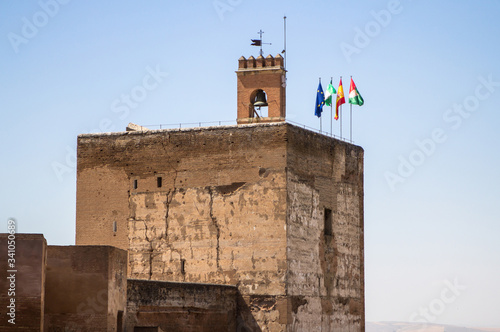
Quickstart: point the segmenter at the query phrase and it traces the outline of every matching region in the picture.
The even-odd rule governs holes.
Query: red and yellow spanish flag
[[[342,83],[342,79],[340,77],[340,82],[337,91],[336,105],[335,120],[338,120],[339,118],[339,106],[345,103],[345,101]]]

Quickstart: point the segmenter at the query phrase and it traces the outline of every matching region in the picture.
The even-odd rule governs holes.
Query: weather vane
[[[263,56],[263,52],[262,47],[263,44],[272,45],[271,43],[263,43],[263,39],[262,34],[265,33],[261,30],[257,33],[260,35],[260,39],[251,39],[252,43],[251,45],[254,46],[259,46],[260,48],[260,55]]]

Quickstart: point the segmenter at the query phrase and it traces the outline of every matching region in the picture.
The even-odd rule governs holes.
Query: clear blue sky
[[[76,137],[80,133],[123,130],[129,121],[144,125],[236,119],[236,70],[238,57],[259,54],[248,42],[263,28],[265,41],[273,43],[263,51],[275,55],[283,49],[283,14],[288,16],[288,119],[319,129],[314,112],[315,93],[319,76],[325,84],[333,75],[335,86],[342,75],[347,96],[351,74],[366,104],[353,110],[353,140],[365,149],[366,320],[415,320],[473,326],[500,327],[500,255],[499,168],[500,118],[500,22],[500,2],[491,0],[473,1],[290,1],[233,0],[135,1],[61,1],[11,1],[0,2],[0,106],[3,126],[0,132],[1,178],[0,220],[6,224],[9,217],[17,218],[20,232],[43,233],[50,244],[74,244],[76,179],[75,164]],[[349,117],[345,106],[343,134],[349,136]],[[136,100],[126,104],[121,97],[136,92]],[[150,71],[156,72],[156,80],[146,80],[147,90],[141,88]],[[325,113],[323,123],[329,130],[329,113]],[[340,133],[336,122],[333,133]]]

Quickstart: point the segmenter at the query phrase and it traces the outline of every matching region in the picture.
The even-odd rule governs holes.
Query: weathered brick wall
[[[15,260],[15,265],[14,269],[7,265],[8,261],[8,248],[9,234],[0,234],[0,251],[3,256],[0,260],[0,305],[2,313],[0,317],[0,331],[43,331],[44,311],[44,295],[45,273],[46,247],[46,241],[42,234],[15,234],[15,255],[13,256]],[[6,313],[10,313],[11,298],[15,300],[14,316],[6,316]],[[7,322],[14,317],[15,325]],[[15,278],[6,279],[13,274]],[[6,271],[13,270],[17,272],[11,273]],[[11,285],[11,281],[15,282]]]
[[[104,163],[99,167],[89,170],[83,167],[82,162],[88,161],[84,151],[78,148],[77,183],[76,228],[76,245],[109,245],[126,250],[128,249],[128,230],[127,219],[129,215],[128,199],[129,179],[124,170],[113,169],[109,167]],[[92,160],[98,160],[101,155],[100,151],[92,150]],[[116,233],[114,230],[114,222],[116,222]]]
[[[126,290],[127,292],[127,279],[128,275],[127,271],[128,263],[128,252],[115,248],[109,247],[108,256],[108,294],[107,321],[108,331],[115,329],[115,331],[121,332],[125,322],[125,317],[127,301]]]
[[[220,285],[208,284],[177,283],[128,279],[128,294],[127,321],[126,325],[127,331],[134,331],[134,327],[159,327],[164,331],[193,332],[226,332],[243,331],[238,325],[237,311],[238,299],[238,292],[237,287]]]
[[[122,250],[107,246],[48,246],[47,253],[47,266],[45,312],[45,331],[116,331],[118,326],[117,319],[118,310],[125,311],[126,303],[126,261],[127,253]]]
[[[129,277],[156,280],[213,283],[237,285],[244,294],[285,296],[286,254],[286,229],[285,126],[265,125],[262,126],[222,127],[174,131],[159,131],[148,133],[119,133],[108,135],[80,135],[78,146],[78,183],[77,216],[77,244],[114,244],[120,235],[112,235],[112,223],[118,219],[118,225],[126,224],[129,255]],[[158,185],[158,177],[162,177],[160,189]],[[124,190],[123,181],[128,186]],[[100,201],[95,206],[92,201]],[[127,211],[126,219],[122,211]]]
[[[283,130],[274,131],[251,128],[247,130],[231,127],[224,129],[218,128],[204,128],[196,130],[166,131],[142,133],[136,132],[95,135],[80,135],[78,141],[76,232],[76,245],[105,244],[128,249],[128,220],[130,216],[129,199],[132,194],[139,192],[166,192],[181,188],[199,188],[257,181],[266,169],[283,171],[285,166],[285,153],[275,153],[278,146],[284,147]],[[157,176],[162,176],[162,188],[157,188]],[[117,232],[113,233],[113,221],[117,221]],[[133,190],[133,180],[137,180],[138,188]]]
[[[288,260],[289,264],[288,285],[288,295],[301,296],[301,305],[293,315],[293,326],[299,330],[318,331],[332,330],[339,331],[364,331],[364,296],[363,219],[363,152],[362,148],[317,134],[305,131],[290,125],[288,135],[289,141],[287,158],[288,186]],[[326,208],[332,210],[332,235],[325,235],[324,214]]]

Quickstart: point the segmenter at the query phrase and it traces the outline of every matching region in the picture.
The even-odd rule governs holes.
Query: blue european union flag
[[[317,117],[321,117],[321,113],[322,113],[325,102],[324,94],[322,86],[320,81],[317,91],[315,114]]]

